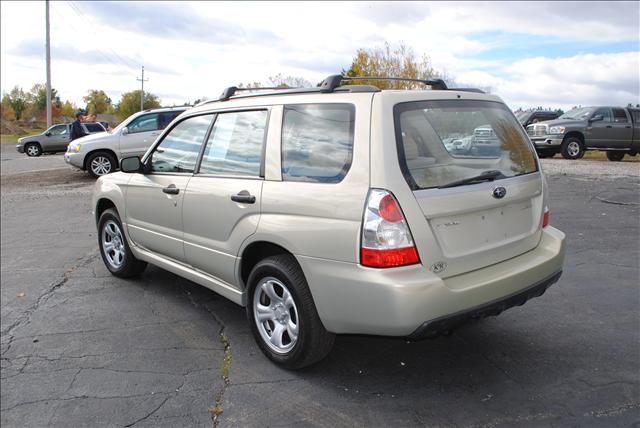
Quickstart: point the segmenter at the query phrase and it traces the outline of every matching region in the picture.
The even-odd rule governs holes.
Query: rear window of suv
[[[355,107],[350,104],[300,104],[285,106],[282,133],[282,180],[287,181],[298,181],[322,183],[338,183],[345,177],[351,165],[354,135],[354,125]]]
[[[394,108],[395,126],[400,164],[407,181],[413,189],[437,188],[486,173],[498,174],[496,179],[513,177],[534,172],[538,170],[533,149],[522,128],[505,105],[497,102],[468,100],[444,100],[440,101],[411,102],[398,104]]]

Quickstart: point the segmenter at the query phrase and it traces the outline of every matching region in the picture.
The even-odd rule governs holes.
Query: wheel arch
[[[582,132],[578,131],[570,131],[564,136],[563,141],[563,142],[570,138],[575,137],[579,139],[583,145],[584,147],[585,143],[585,140],[584,135]]]
[[[247,281],[250,273],[254,266],[264,258],[280,254],[288,254],[292,256],[301,268],[301,267],[293,253],[282,246],[269,241],[259,240],[250,243],[242,250],[237,271],[240,285],[244,291],[247,287]]]
[[[112,208],[116,210],[120,216],[120,214],[115,204],[111,199],[103,197],[98,200],[96,204],[95,211],[95,220],[97,225],[99,220],[102,213],[108,209]]]

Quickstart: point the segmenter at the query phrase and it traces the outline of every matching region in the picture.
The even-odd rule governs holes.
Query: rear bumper
[[[459,326],[470,320],[499,315],[503,311],[512,307],[522,305],[532,298],[541,296],[549,287],[559,280],[562,270],[549,277],[531,286],[512,294],[488,303],[450,315],[428,321],[424,323],[407,338],[414,340],[434,337],[449,332]]]
[[[540,242],[533,250],[496,264],[470,272],[443,279],[432,273],[423,264],[391,269],[374,269],[351,263],[345,263],[302,256],[296,256],[305,274],[320,317],[326,329],[335,333],[370,334],[377,335],[423,337],[444,330],[470,317],[481,316],[505,309],[537,295],[557,280],[562,269],[565,250],[565,234],[552,227],[545,227]]]

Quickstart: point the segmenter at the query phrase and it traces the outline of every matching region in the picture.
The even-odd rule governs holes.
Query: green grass
[[[25,136],[29,135],[33,135],[40,134],[48,128],[34,128],[32,129],[28,129],[27,132],[19,134],[0,134],[0,144],[16,144],[18,139]]]

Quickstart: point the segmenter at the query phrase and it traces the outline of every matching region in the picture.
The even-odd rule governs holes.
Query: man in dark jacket
[[[70,137],[70,141],[72,141],[76,139],[84,136],[87,135],[84,131],[84,130],[81,124],[80,117],[84,114],[81,112],[77,112],[76,115],[76,120],[72,123],[71,128]]]

